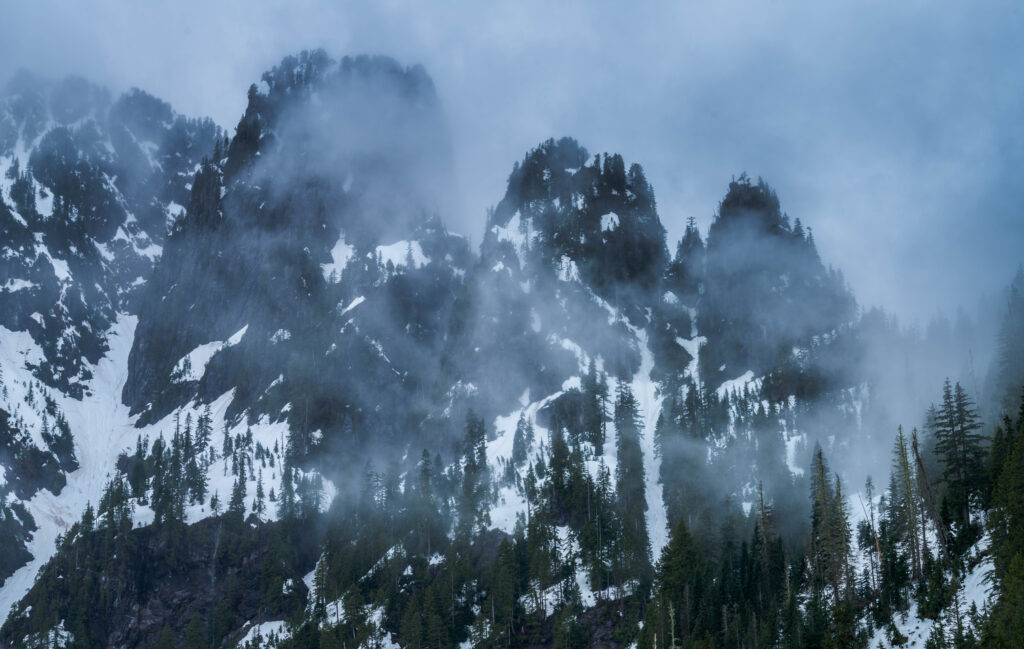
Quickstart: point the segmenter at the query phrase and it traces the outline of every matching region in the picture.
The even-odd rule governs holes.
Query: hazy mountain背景
[[[817,252],[813,213],[791,218],[769,183],[741,172],[722,180],[722,199],[706,233],[690,218],[679,242],[668,241],[656,193],[641,164],[561,136],[540,143],[510,163],[506,189],[486,215],[479,245],[448,229],[457,191],[447,116],[428,71],[381,56],[332,57],[319,49],[284,58],[249,89],[244,113],[232,134],[136,89],[118,97],[78,77],[56,82],[24,72],[11,79],[0,98],[0,613],[0,647],[664,647],[1014,647],[1024,635],[1024,270],[988,299],[916,328],[858,303],[842,274]]]

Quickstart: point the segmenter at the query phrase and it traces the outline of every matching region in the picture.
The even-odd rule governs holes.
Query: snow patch
[[[580,276],[578,268],[575,261],[574,261],[567,256],[563,255],[559,261],[557,275],[559,280],[569,282],[576,281],[580,281]]]
[[[989,597],[989,589],[987,585],[987,576],[992,568],[991,558],[987,558],[971,570],[967,575],[957,594],[960,599],[961,611],[965,619],[965,624],[970,625],[970,618],[967,614],[973,603],[980,611],[984,610]],[[926,618],[919,618],[917,601],[912,601],[906,613],[895,613],[893,622],[899,634],[908,639],[903,646],[914,648],[924,647],[937,621]],[[876,629],[868,645],[870,647],[890,647],[889,626]],[[942,616],[947,616],[951,604],[943,611]],[[947,625],[946,633],[951,632]]]
[[[716,392],[719,398],[723,397],[727,394],[734,392],[741,392],[745,386],[754,380],[754,375],[752,371],[748,370],[738,378],[725,381],[717,388]]]
[[[206,366],[215,354],[224,349],[238,344],[246,333],[249,325],[245,326],[234,334],[226,341],[214,341],[200,345],[184,356],[177,362],[172,371],[172,376],[178,377],[179,381],[197,381],[204,375]]]
[[[277,642],[290,637],[290,633],[286,622],[281,620],[257,623],[251,626],[244,637],[239,641],[238,646],[244,649],[271,646],[276,646]]]
[[[5,617],[10,608],[27,593],[41,567],[55,551],[55,539],[79,519],[89,501],[96,505],[119,452],[129,447],[139,432],[133,425],[127,408],[120,403],[120,397],[127,375],[127,359],[133,340],[137,317],[121,315],[108,333],[109,352],[91,369],[93,376],[81,401],[56,393],[54,397],[67,418],[75,440],[75,452],[81,468],[67,475],[67,484],[58,496],[47,490],[40,491],[25,504],[38,526],[26,548],[35,557],[8,578],[0,592],[0,617]],[[0,356],[7,384],[35,380],[23,364],[33,358],[42,359],[42,354],[26,332],[10,332],[0,327]]]
[[[352,300],[349,304],[340,311],[340,315],[347,313],[361,304],[365,301],[365,296],[358,296]]]
[[[33,288],[38,286],[34,283],[26,280],[13,278],[8,280],[6,284],[0,286],[0,290],[11,293],[22,290]]]
[[[429,263],[430,261],[423,252],[420,243],[416,241],[401,240],[385,246],[378,246],[375,251],[379,256],[382,263],[386,265],[389,260],[395,268],[406,266],[407,258],[411,255],[412,263],[414,268],[419,268]]]
[[[61,259],[52,256],[47,248],[41,245],[37,245],[36,250],[37,255],[41,254],[47,257],[53,267],[57,280],[63,282],[71,281],[71,274],[67,262]]]
[[[601,228],[602,232],[610,231],[619,227],[620,219],[619,215],[614,212],[609,212],[601,217]]]
[[[523,224],[521,217],[520,212],[517,210],[505,227],[495,225],[491,228],[498,242],[506,241],[512,244],[518,253],[526,243],[527,236],[524,232]]]
[[[345,266],[354,254],[354,248],[346,243],[342,236],[335,244],[330,252],[332,260],[330,263],[322,264],[321,267],[324,279],[328,282],[339,279]]]
[[[279,329],[272,335],[270,339],[272,343],[276,343],[280,342],[285,341],[291,338],[291,332],[285,329]]]
[[[794,435],[786,439],[785,443],[786,447],[786,464],[792,474],[796,476],[803,476],[805,472],[803,468],[797,462],[797,456],[798,444],[806,443],[806,439],[805,435]]]
[[[504,468],[502,462],[511,459],[515,432],[521,413],[534,428],[534,443],[527,451],[528,456],[535,462],[542,446],[549,443],[549,430],[537,424],[537,413],[549,403],[565,393],[560,391],[535,402],[529,403],[519,410],[495,418],[494,423],[496,437],[487,443],[487,456],[492,475],[501,475]],[[527,501],[516,487],[503,487],[498,494],[497,503],[490,509],[491,527],[510,534],[514,532],[517,521],[521,515],[525,520],[527,513]],[[528,399],[528,394],[524,392],[523,399]]]
[[[655,429],[662,405],[663,397],[658,395],[657,383],[651,376],[654,366],[654,359],[649,347],[646,330],[633,329],[640,341],[641,365],[632,382],[632,390],[639,407],[643,425],[641,436],[645,477],[645,492],[648,508],[646,518],[650,540],[652,560],[656,561],[660,558],[663,548],[667,545],[669,534],[667,512],[663,495],[663,486],[660,481],[661,456],[656,452]]]

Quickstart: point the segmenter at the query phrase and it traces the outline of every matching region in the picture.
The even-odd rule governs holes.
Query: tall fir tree
[[[947,503],[957,522],[966,530],[971,526],[971,509],[981,494],[984,472],[984,459],[983,436],[978,432],[982,427],[973,403],[958,382],[952,388],[948,379],[944,383],[942,404],[937,411],[935,423],[936,449],[944,466],[943,479],[946,485],[946,495]]]
[[[533,426],[527,418],[524,410],[520,415],[513,437],[512,460],[515,467],[520,468],[525,464],[534,435]]]
[[[900,425],[895,442],[892,475],[892,487],[890,491],[890,506],[894,514],[892,518],[894,530],[906,545],[910,560],[913,579],[918,580],[922,577],[923,565],[922,550],[920,546],[920,497],[916,479],[916,472],[912,466],[907,440]]]
[[[621,574],[620,579],[637,578],[640,593],[645,593],[650,584],[651,572],[650,546],[646,518],[647,509],[645,477],[641,444],[642,426],[638,403],[628,384],[620,380],[617,387],[614,419],[617,436],[618,453],[616,471],[618,513],[621,524],[621,532],[619,557]]]

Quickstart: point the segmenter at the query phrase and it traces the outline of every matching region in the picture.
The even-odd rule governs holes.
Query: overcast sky
[[[479,238],[487,208],[500,200],[512,162],[548,136],[573,135],[591,152],[617,152],[645,167],[673,248],[687,216],[695,216],[705,232],[732,175],[762,176],[777,189],[785,211],[813,228],[823,259],[843,269],[862,305],[881,305],[910,320],[959,303],[973,307],[979,287],[990,293],[1008,282],[1024,254],[1024,3],[1018,1],[961,3],[869,0],[627,3],[520,0],[501,4],[468,0],[443,3],[339,0],[118,2],[36,1],[5,4],[0,15],[0,80],[22,66],[52,77],[75,73],[120,91],[136,85],[170,102],[181,113],[210,116],[232,132],[244,108],[246,87],[286,54],[322,46],[334,57],[362,53],[389,54],[405,64],[422,63],[433,77],[450,120],[456,158],[461,209],[447,218],[451,229]]]

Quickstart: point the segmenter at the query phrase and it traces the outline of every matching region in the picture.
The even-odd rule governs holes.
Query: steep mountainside
[[[965,598],[985,607],[980,576],[991,567],[1008,583],[1024,574],[1013,562],[1024,416],[1005,419],[986,450],[970,395],[950,383],[920,432],[898,433],[888,490],[845,483],[862,472],[851,456],[887,469],[896,426],[886,392],[899,382],[871,365],[883,336],[903,351],[912,339],[876,313],[861,315],[839,272],[822,262],[809,229],[785,215],[772,188],[742,175],[730,182],[705,238],[691,218],[673,257],[644,168],[613,153],[593,155],[572,138],[546,140],[515,163],[477,249],[444,227],[454,203],[447,121],[428,73],[381,56],[333,59],[317,50],[286,58],[249,89],[246,110],[230,139],[208,120],[189,120],[137,89],[118,99],[78,78],[54,84],[20,74],[0,105],[0,601],[1,647],[431,647],[852,647],[903,642],[909,610],[943,635],[954,612],[962,633],[979,635],[986,621],[980,613],[964,625]],[[1016,355],[1020,296],[1012,292],[1003,343]],[[908,368],[935,349],[924,345],[901,359]],[[994,612],[1012,621],[1014,603]]]
[[[195,169],[222,134],[210,120],[192,120],[176,115],[167,104],[135,89],[113,101],[106,91],[76,77],[53,83],[21,72],[4,89],[0,103],[0,339],[7,374],[0,377],[0,541],[11,550],[0,557],[0,583],[32,556],[25,548],[37,524],[26,505],[41,489],[58,495],[66,484],[66,474],[79,469],[76,446],[86,442],[74,435],[63,407],[64,397],[79,401],[91,387],[94,367],[109,350],[107,335],[119,314],[135,312],[139,288],[148,276],[168,230],[187,202]]]
[[[75,77],[53,84],[22,73],[7,86],[0,108],[0,166],[7,209],[0,212],[0,318],[7,329],[30,332],[46,356],[35,370],[40,381],[78,397],[89,374],[87,365],[96,363],[106,349],[104,335],[118,312],[132,312],[138,287],[145,281],[172,222],[181,215],[189,195],[193,175],[202,156],[208,155],[221,132],[208,120],[191,120],[175,115],[168,105],[136,89],[113,101],[105,91]]]
[[[262,414],[289,422],[297,452],[304,457],[322,442],[355,449],[371,436],[375,444],[401,443],[402,430],[423,418],[435,391],[444,389],[438,360],[452,308],[471,258],[466,240],[446,233],[435,214],[449,189],[420,173],[426,166],[444,167],[447,143],[433,85],[420,68],[405,69],[384,58],[356,58],[334,64],[316,53],[285,61],[263,77],[267,91],[250,90],[249,105],[228,150],[198,171],[186,216],[168,238],[163,256],[146,288],[123,398],[143,424],[158,420],[194,397],[208,402],[233,389],[230,417],[246,412],[251,422]],[[234,342],[197,355],[194,350],[230,340]]]
[[[664,230],[655,211],[652,191],[639,165],[632,165],[627,175],[621,155],[590,156],[578,143],[568,138],[543,143],[513,167],[506,193],[489,219],[476,269],[469,278],[446,363],[478,392],[474,407],[486,413],[503,414],[513,407],[524,390],[535,397],[555,392],[567,379],[586,371],[590,358],[602,358],[604,370],[619,378],[631,377],[640,367],[640,348],[631,327],[646,328],[649,319],[644,307],[656,299],[666,261]]]
[[[709,338],[701,359],[708,380],[713,382],[735,375],[735,370],[752,370],[758,375],[784,362],[794,346],[805,344],[813,337],[832,333],[854,320],[855,304],[840,274],[822,263],[818,256],[810,230],[805,230],[798,218],[793,225],[781,210],[778,198],[762,179],[755,184],[742,176],[732,183],[708,232],[704,299],[701,304],[698,327]]]

